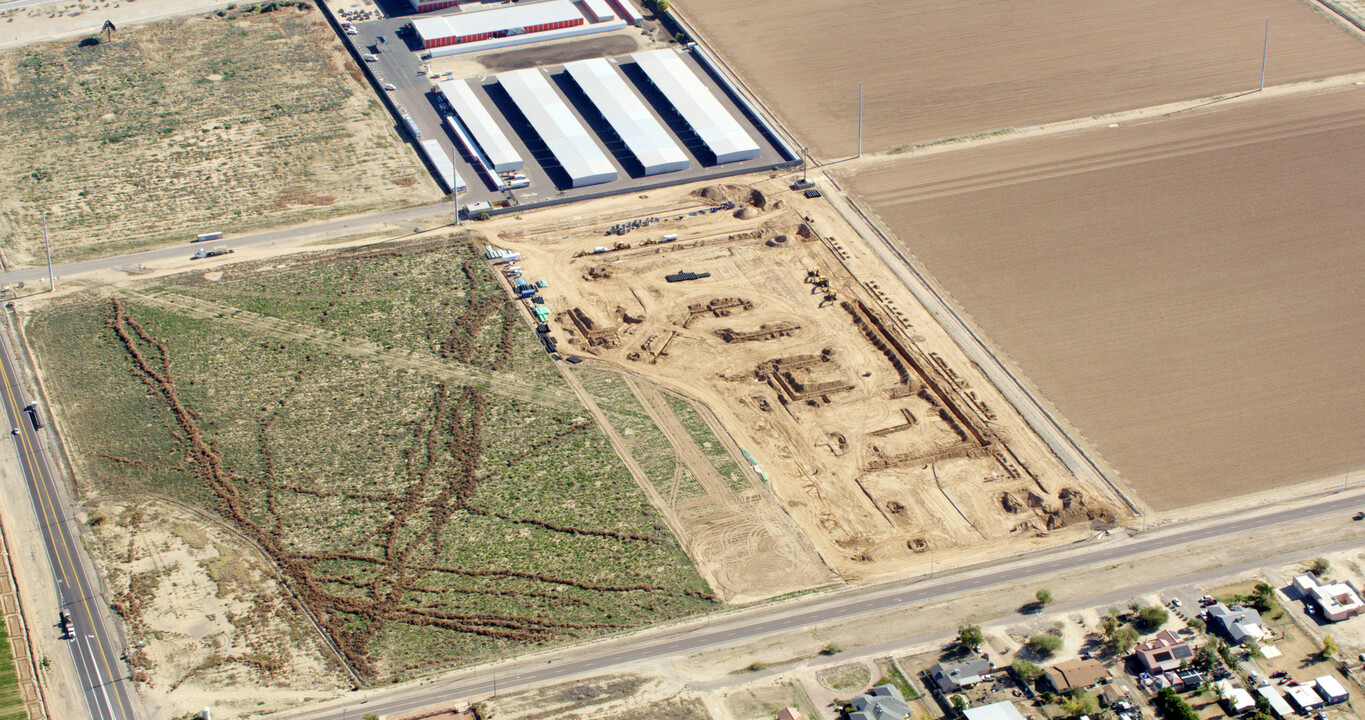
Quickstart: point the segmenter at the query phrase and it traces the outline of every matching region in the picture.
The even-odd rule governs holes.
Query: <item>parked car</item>
[[[1352,518],[1356,521],[1365,520],[1365,511],[1361,511],[1356,513]]]

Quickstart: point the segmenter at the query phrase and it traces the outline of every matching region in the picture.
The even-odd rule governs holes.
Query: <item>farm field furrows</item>
[[[277,266],[224,267],[221,290],[187,274],[104,298],[88,291],[57,302],[31,316],[27,327],[58,419],[68,434],[82,488],[92,495],[167,497],[212,511],[262,550],[354,668],[372,681],[669,619],[708,608],[715,600],[582,405],[547,404],[491,381],[465,382],[441,376],[441,367],[463,367],[471,377],[514,370],[535,388],[558,377],[525,323],[505,323],[508,300],[472,247],[458,240],[302,256]],[[246,276],[258,273],[281,289],[278,308],[291,322],[233,308],[258,302],[264,286]],[[380,281],[393,285],[384,306],[376,310],[363,290]],[[395,351],[373,350],[381,317],[388,317]],[[334,336],[306,332],[334,322],[347,329]],[[427,365],[400,362],[424,354]]]
[[[23,720],[27,717],[22,696],[19,689],[18,678],[5,625],[0,620],[0,720]]]
[[[360,81],[360,73],[318,11],[287,7],[264,14],[239,8],[216,15],[122,29],[108,42],[81,48],[75,38],[0,52],[0,183],[0,238],[9,265],[43,261],[42,213],[47,212],[54,259],[61,261],[126,252],[161,243],[187,241],[203,231],[238,232],[430,201],[441,196],[415,155],[398,139],[386,111]]]
[[[1258,85],[1265,20],[1273,21],[1266,83],[1276,84],[1365,70],[1365,45],[1329,20],[1322,10],[1296,0],[1212,0],[1197,3],[1157,0],[1118,3],[1040,2],[933,3],[920,0],[855,0],[840,3],[759,1],[681,0],[674,4],[818,157],[851,156],[856,150],[858,82],[865,82],[864,150],[873,152],[906,145],[1254,89]]]
[[[1349,87],[1213,106],[1177,116],[888,163],[852,176],[852,184],[912,253],[1060,411],[1153,506],[1166,509],[1334,476],[1365,460],[1365,391],[1358,379],[1365,370],[1365,298],[1359,286],[1365,263],[1356,208],[1346,199],[1365,182],[1365,89]]]

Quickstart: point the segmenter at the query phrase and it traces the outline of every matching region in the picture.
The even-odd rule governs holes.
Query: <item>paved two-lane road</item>
[[[63,491],[52,472],[44,450],[24,408],[27,404],[8,343],[0,337],[0,366],[3,370],[3,400],[10,428],[17,428],[19,433],[8,435],[15,444],[57,586],[59,603],[71,616],[74,636],[67,644],[79,675],[90,716],[96,720],[136,720],[125,670],[120,659],[122,644],[111,627],[106,600],[100,595],[79,536],[78,527],[69,510]],[[59,608],[50,608],[50,622],[35,622],[36,631],[58,633]]]
[[[431,223],[451,223],[454,217],[453,204],[447,201],[360,216],[348,216],[306,225],[225,237],[221,240],[190,245],[188,233],[186,244],[167,246],[135,253],[55,265],[54,273],[59,278],[127,266],[135,266],[171,260],[188,260],[198,249],[221,246],[238,249],[262,245],[285,244],[339,238],[377,230],[396,224],[403,226],[418,226],[427,231],[436,226]],[[47,266],[36,266],[0,273],[0,284],[47,282]]]

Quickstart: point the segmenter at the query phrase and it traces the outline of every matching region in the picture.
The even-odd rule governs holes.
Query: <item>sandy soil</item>
[[[916,256],[1041,390],[1153,506],[1164,509],[1321,478],[1365,460],[1365,390],[1357,383],[1365,344],[1365,312],[1357,278],[1365,267],[1365,250],[1355,239],[1355,218],[1339,193],[1361,183],[1363,89],[1354,86],[1204,109],[1055,137],[1026,140],[906,162],[891,162],[853,177],[855,187]]]
[[[1097,4],[1082,1],[951,3],[863,0],[839,3],[768,0],[739,4],[722,0],[680,0],[673,4],[817,155],[828,158],[855,153],[858,82],[865,83],[864,151],[1114,111],[1256,88],[1266,19],[1272,19],[1267,84],[1275,84],[1365,69],[1365,47],[1310,3],[1284,0],[1213,0],[1198,3],[1158,0]]]
[[[326,698],[350,687],[345,676],[306,620],[284,596],[265,560],[236,537],[176,506],[152,501],[130,505],[99,502],[90,512],[102,565],[107,571],[113,606],[126,625],[130,646],[130,675],[153,718],[168,718],[209,705],[217,717],[244,717],[292,707],[304,701]]]
[[[934,554],[969,548],[1038,547],[1091,532],[1089,520],[1117,519],[1111,503],[1070,476],[911,298],[888,295],[893,284],[862,248],[847,248],[829,235],[852,235],[823,203],[810,203],[774,180],[760,183],[760,199],[747,187],[712,188],[713,199],[751,199],[736,211],[691,215],[715,203],[690,194],[699,185],[654,192],[630,214],[603,213],[565,222],[495,220],[478,227],[496,244],[522,252],[525,277],[549,281],[543,292],[561,348],[611,364],[705,404],[769,479],[740,493],[708,489],[708,498],[722,506],[748,506],[749,523],[768,497],[775,499],[830,568],[848,581],[929,568]],[[662,221],[619,239],[636,247],[599,255],[607,226],[631,217],[660,217]],[[687,543],[699,565],[734,541],[734,529],[714,530],[725,541],[708,552],[706,543]],[[690,283],[666,283],[663,275],[683,269],[713,274]],[[788,575],[758,585],[791,590],[809,581]],[[837,294],[832,301],[809,273],[815,268]],[[669,233],[682,235],[675,244],[645,244]],[[724,298],[735,307],[709,310],[707,304]],[[683,535],[703,526],[683,522]],[[801,218],[816,215],[815,230]]]
[[[119,29],[180,16],[202,13],[232,4],[232,0],[107,0],[92,2],[84,1],[57,0],[33,4],[19,3],[20,7],[0,7],[0,48],[19,46],[35,42],[98,33],[106,21],[112,22]]]

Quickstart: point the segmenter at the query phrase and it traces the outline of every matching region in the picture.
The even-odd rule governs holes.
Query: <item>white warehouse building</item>
[[[685,170],[690,166],[689,158],[669,133],[639,98],[617,69],[606,59],[596,58],[564,64],[564,69],[601,114],[627,148],[640,163],[646,176]]]
[[[438,82],[438,88],[464,127],[471,135],[491,167],[498,172],[518,171],[524,169],[524,161],[490,113],[466,82],[462,80]]]
[[[670,48],[631,54],[640,69],[715,156],[717,163],[722,164],[753,159],[761,155],[759,146],[687,64],[678,53]]]
[[[572,187],[580,187],[614,181],[619,177],[616,168],[597,145],[592,136],[564,102],[539,69],[531,68],[501,73],[495,77],[568,176]]]

